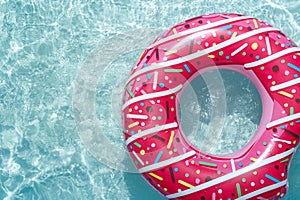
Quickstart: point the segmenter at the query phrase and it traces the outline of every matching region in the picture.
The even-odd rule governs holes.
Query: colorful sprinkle
[[[289,62],[288,65],[290,67],[299,72],[300,72],[300,68],[293,64]]]
[[[243,196],[242,195],[241,188],[239,183],[236,183],[236,188],[238,196],[239,197]]]
[[[140,124],[139,123],[137,120],[136,122],[132,122],[134,123],[128,125],[128,128],[132,128]]]
[[[134,145],[138,147],[139,148],[141,148],[141,144],[137,143],[139,142],[134,142]]]
[[[181,69],[165,69],[164,72],[173,73],[180,73],[184,71]]]
[[[194,186],[184,181],[180,180],[178,180],[178,183],[189,188],[193,188]]]
[[[251,47],[253,50],[257,50],[258,46],[258,44],[259,43],[255,42],[251,45]]]
[[[126,87],[127,92],[129,93],[132,98],[136,97],[135,96],[131,90],[130,91],[129,87]]]
[[[149,172],[149,175],[157,179],[158,180],[163,181],[163,178],[151,172],[150,174]]]
[[[280,94],[284,96],[289,98],[293,98],[294,96],[291,94],[287,92],[283,91],[279,91],[278,94]]]
[[[154,163],[158,163],[163,154],[163,153],[162,149],[158,154],[154,162]]]
[[[184,64],[184,66],[187,72],[190,73],[191,72],[190,69],[187,64]]]
[[[232,27],[231,23],[230,25],[224,26],[220,28],[222,31],[229,29],[233,28]]]
[[[268,174],[265,174],[265,177],[272,181],[276,183],[279,183],[280,181],[272,176]]]
[[[201,165],[212,167],[217,167],[217,164],[213,163],[206,162],[200,161],[198,162],[200,166]]]

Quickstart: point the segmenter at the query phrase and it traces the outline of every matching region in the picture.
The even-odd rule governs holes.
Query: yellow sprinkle
[[[172,155],[173,153],[173,151],[169,151],[169,155]]]
[[[258,44],[259,43],[255,42],[251,45],[251,47],[253,50],[257,50],[258,46]]]
[[[163,181],[163,178],[153,173],[149,173],[149,175],[161,181]]]
[[[193,188],[194,186],[188,183],[181,180],[178,180],[178,183],[185,186],[189,188]]]
[[[173,28],[173,33],[176,34],[177,33],[176,28]]]
[[[227,164],[223,164],[223,168],[227,168]]]
[[[297,142],[295,139],[293,142],[294,146]]]
[[[253,174],[256,175],[257,175],[257,171],[254,171]]]
[[[258,26],[256,19],[253,19],[254,25],[257,30]]]
[[[276,83],[276,81],[272,81],[272,85],[275,85]]]
[[[298,56],[300,56],[300,53],[297,53]]]
[[[237,36],[237,32],[234,32],[231,37],[231,39],[235,38]]]
[[[217,43],[213,42],[212,46],[216,46],[216,44]]]
[[[289,98],[293,98],[294,97],[293,94],[288,93],[284,91],[279,91],[278,93]]]
[[[281,193],[279,192],[277,192],[277,196],[280,196]]]
[[[138,132],[139,133],[143,130],[139,129]]]
[[[196,170],[196,174],[200,174],[200,170],[198,170],[200,169]]]
[[[142,59],[141,58],[144,54],[146,50],[144,50],[141,55],[140,55],[138,60]]]
[[[251,22],[248,20],[245,22],[249,24]]]
[[[129,125],[128,124],[128,128],[131,128],[136,126],[139,125],[139,122],[137,121],[133,123]]]
[[[284,107],[288,107],[288,103],[286,103],[285,102]]]
[[[193,26],[196,24],[193,22],[192,25]]]
[[[167,188],[163,188],[165,189],[163,190],[167,192],[169,190]]]
[[[131,109],[130,107],[129,112],[132,112],[132,108]]]
[[[214,57],[215,59],[215,56],[211,54],[212,55],[208,55],[208,57],[213,59]]]
[[[195,164],[195,161],[193,160],[192,159],[191,164]]]
[[[256,162],[257,159],[253,157],[252,157],[249,159],[253,162]]]
[[[174,107],[172,107],[171,109],[172,113],[174,111]]]
[[[165,55],[168,56],[172,54],[177,53],[177,52],[176,48],[175,50],[171,50],[167,52],[165,52]]]
[[[167,145],[167,149],[170,149],[171,145],[173,141],[174,135],[175,132],[173,131],[171,131],[171,134]]]
[[[154,62],[152,63],[150,64],[152,65],[156,65],[158,63]]]
[[[141,155],[145,155],[145,150],[141,150],[140,153]]]

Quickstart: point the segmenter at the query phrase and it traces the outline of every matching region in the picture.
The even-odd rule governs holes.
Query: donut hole
[[[182,92],[178,104],[178,112],[181,128],[185,136],[189,142],[203,152],[216,155],[223,155],[235,152],[243,148],[251,139],[255,134],[260,123],[262,115],[262,103],[260,95],[255,85],[246,77],[238,72],[223,69],[221,70],[213,70],[202,73],[191,81]]]

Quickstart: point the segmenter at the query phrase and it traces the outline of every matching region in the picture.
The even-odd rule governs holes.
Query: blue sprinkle
[[[141,101],[140,106],[144,106],[145,105],[143,101],[142,103]]]
[[[297,120],[296,123],[299,123],[300,121],[300,120]]]
[[[146,75],[148,79],[151,79],[151,75],[149,73]]]
[[[272,176],[268,174],[265,174],[265,177],[271,180],[276,183],[279,183],[280,181]]]
[[[256,58],[257,60],[261,58],[260,57],[259,55],[256,55]]]
[[[147,65],[145,61],[143,64],[144,67],[147,67]]]
[[[242,162],[239,162],[238,164],[241,168],[243,166]]]
[[[285,43],[287,44],[285,45],[289,47],[291,45],[289,43]]]
[[[298,78],[298,74],[294,74],[294,78]]]
[[[187,72],[190,73],[190,70],[187,64],[184,64],[184,66]]]
[[[159,86],[162,88],[165,86],[164,83],[159,83]]]
[[[230,58],[230,56],[226,56],[226,59],[229,60]]]
[[[232,28],[232,27],[231,23],[230,25],[224,26],[220,28],[222,31]]]
[[[184,43],[186,47],[187,46],[190,44],[187,42]]]
[[[154,163],[158,163],[163,154],[163,153],[162,149],[158,154],[154,162]]]
[[[228,31],[228,35],[231,35],[233,33],[230,31]]]
[[[133,130],[130,132],[132,136],[133,134],[134,136],[135,132]]]
[[[133,148],[131,144],[130,147],[131,151]]]
[[[174,172],[178,172],[179,171],[178,168],[174,168]]]
[[[285,129],[285,125],[281,125],[280,127],[281,129]]]
[[[299,72],[300,72],[300,68],[297,66],[289,62],[288,65],[290,67]]]

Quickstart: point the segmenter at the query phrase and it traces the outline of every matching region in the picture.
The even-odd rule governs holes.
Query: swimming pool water
[[[109,47],[110,38],[122,33],[151,27],[155,29],[165,29],[175,24],[198,15],[216,12],[236,12],[259,18],[266,21],[280,29],[300,45],[300,16],[299,12],[300,4],[299,0],[253,0],[245,1],[235,0],[231,1],[223,0],[185,0],[164,1],[156,0],[104,0],[96,1],[70,0],[54,1],[48,0],[26,1],[0,0],[0,122],[0,199],[129,199],[133,200],[144,199],[163,199],[137,174],[107,167],[106,161],[100,161],[93,156],[95,152],[89,153],[80,136],[75,119],[77,114],[73,107],[74,99],[74,82],[80,70],[85,66],[88,58],[103,44]],[[116,57],[112,63],[107,63],[107,68],[101,73],[96,76],[102,80],[97,84],[94,97],[95,110],[99,125],[109,141],[110,149],[120,149],[121,155],[124,151],[123,138],[115,114],[112,110],[112,98],[118,93],[114,90],[122,81],[143,49],[133,51],[129,46],[122,54],[116,55],[112,52]],[[295,155],[291,167],[289,181],[289,193],[285,199],[290,200],[300,199],[299,191],[300,187],[300,176],[298,171],[300,164],[300,150]],[[135,41],[137,45],[142,41]],[[113,157],[119,158],[120,154]],[[153,40],[156,35],[152,34]]]

